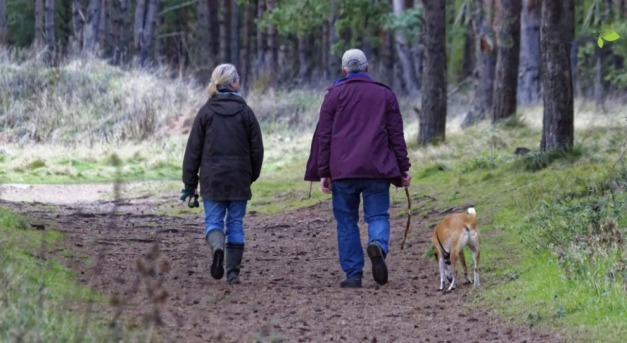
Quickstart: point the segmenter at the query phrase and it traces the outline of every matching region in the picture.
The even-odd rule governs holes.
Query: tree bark
[[[605,105],[605,86],[604,77],[606,73],[608,56],[608,51],[612,49],[610,44],[601,48],[595,45],[595,63],[594,86],[594,97],[596,106],[604,112],[606,112]],[[611,15],[610,14],[612,4],[610,0],[604,0],[603,3],[602,23],[609,23]]]
[[[312,62],[311,55],[311,49],[312,44],[310,35],[300,35],[298,38],[298,49],[299,73],[298,77],[301,84],[307,81],[308,76],[309,78],[311,67]]]
[[[520,63],[518,85],[518,102],[522,105],[528,105],[536,103],[540,100],[540,59],[541,61],[540,48],[541,0],[523,0],[523,6],[521,16],[520,56]]]
[[[260,71],[265,67],[266,54],[267,50],[267,42],[266,35],[265,31],[261,28],[257,26],[256,41],[256,60],[254,69],[256,70],[256,75],[258,76]],[[266,8],[265,4],[265,0],[257,0],[257,19],[262,18]]]
[[[574,37],[574,0],[563,0],[561,1],[542,1],[542,10],[541,42],[542,60],[542,83],[544,108],[543,115],[543,128],[541,144],[541,151],[549,151],[557,149],[572,150],[574,138],[574,117],[573,90],[570,61],[570,43]]]
[[[203,68],[208,67],[205,62],[210,60],[210,49],[209,38],[210,34],[209,19],[209,4],[207,0],[199,0],[197,3],[197,13],[196,36],[196,43],[200,67]]]
[[[4,45],[6,43],[8,34],[7,31],[7,14],[6,10],[7,6],[7,1],[5,0],[0,0],[0,45]]]
[[[88,8],[86,17],[86,21],[83,34],[83,52],[93,53],[97,51],[98,35],[100,24],[101,0],[90,0]]]
[[[277,31],[274,25],[269,25],[268,30],[268,43],[269,59],[268,64],[270,75],[274,76],[274,77],[278,76],[278,38]],[[271,11],[275,8],[276,4],[276,0],[267,0],[267,12]]]
[[[464,46],[464,53],[462,69],[462,73],[459,79],[461,81],[472,78],[475,68],[476,53],[475,52],[475,39],[474,32],[471,27],[467,27],[466,30]]]
[[[112,0],[101,0],[100,9],[100,16],[98,32],[98,37],[97,39],[99,48],[106,57],[111,50],[111,32],[110,30],[111,26],[110,19],[111,21],[110,12],[110,4]]]
[[[156,16],[158,11],[160,2],[157,0],[137,0],[135,11],[134,34],[134,52],[138,64],[143,66],[150,56],[156,20]]]
[[[467,127],[485,118],[487,113],[492,109],[496,58],[496,46],[494,34],[492,27],[493,23],[493,16],[494,0],[479,0],[474,10],[473,23],[473,27],[476,44],[475,50],[476,54],[476,75],[475,92],[471,109],[466,115],[462,123],[462,127]]]
[[[495,75],[496,73],[494,88],[493,111],[493,123],[516,115],[517,103],[517,89],[519,62],[520,46],[520,24],[521,0],[500,0],[500,17],[498,29],[497,44],[497,61]]]
[[[159,5],[158,0],[148,0],[148,7],[146,13],[143,31],[141,45],[141,64],[144,65],[150,56],[150,51],[152,44],[153,38],[156,22],[156,15],[158,11]]]
[[[329,45],[328,43],[329,51],[328,56],[327,69],[328,79],[333,79],[337,77],[335,76],[341,75],[341,58],[335,53],[334,48],[337,43],[339,39],[336,28],[336,23],[338,19],[338,7],[337,0],[330,0],[330,10],[328,23],[329,27],[328,34]]]
[[[146,13],[145,9],[147,0],[136,0],[136,3],[134,20],[133,48],[135,54],[139,53],[141,48],[141,44],[144,26],[145,15]]]
[[[129,38],[128,29],[130,20],[128,14],[129,9],[128,2],[130,0],[114,0],[111,7],[111,25],[110,29],[111,33],[111,59],[113,64],[118,64],[125,60],[128,52]]]
[[[416,87],[418,92],[420,92],[422,85],[423,63],[423,44],[422,40],[424,39],[421,25],[418,29],[418,40],[411,43],[410,50],[411,54],[417,81]],[[415,7],[422,6],[422,0],[414,0],[413,6]]]
[[[423,14],[424,20],[424,71],[422,83],[422,106],[419,123],[418,145],[423,146],[440,141],[444,141],[447,110],[447,83],[446,48],[444,43],[446,38],[446,1],[425,1]]]
[[[231,33],[230,42],[230,46],[231,50],[230,55],[230,61],[235,65],[237,65],[239,61],[240,53],[240,8],[237,0],[232,0],[231,2],[230,25],[231,23],[230,35]],[[238,70],[242,66],[237,66]]]
[[[241,84],[244,90],[248,90],[250,86],[251,59],[253,49],[252,45],[253,41],[253,31],[252,29],[254,25],[253,21],[255,17],[256,9],[254,3],[247,3],[243,9],[244,13],[242,39],[242,53],[240,56],[240,74]]]
[[[46,64],[50,65],[54,64],[56,47],[55,40],[55,0],[45,0],[45,27],[46,49]]]
[[[44,0],[35,0],[35,22],[34,45],[37,50],[44,46],[46,40],[44,28],[45,16],[44,4]]]
[[[219,23],[219,54],[220,64],[224,63],[228,63],[230,59],[230,51],[229,32],[230,28],[228,24],[228,18],[230,10],[227,1],[219,1],[218,19]]]
[[[402,28],[397,28],[394,32],[394,44],[400,67],[400,73],[404,87],[407,93],[411,95],[415,95],[417,91],[417,83],[416,72],[414,68],[414,64],[412,63],[411,56],[405,35]],[[400,17],[405,10],[405,0],[393,0],[393,12],[396,17]]]
[[[84,25],[82,1],[80,0],[72,0],[71,6],[72,12],[72,33],[70,45],[72,51],[77,53],[82,51],[83,35]]]

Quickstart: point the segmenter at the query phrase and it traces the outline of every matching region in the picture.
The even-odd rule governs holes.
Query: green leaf
[[[602,38],[606,41],[610,41],[608,42],[614,41],[620,38],[620,35],[614,31],[612,30],[605,30],[602,34]]]
[[[604,43],[602,38],[600,36],[598,39],[598,45],[601,49],[603,47]]]

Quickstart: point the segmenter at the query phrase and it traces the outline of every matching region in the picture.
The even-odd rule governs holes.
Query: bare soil
[[[60,247],[49,248],[48,257],[60,261],[75,271],[80,281],[111,297],[111,305],[107,306],[107,316],[119,320],[160,323],[162,337],[169,342],[565,342],[559,335],[531,330],[494,317],[489,309],[476,307],[472,300],[483,288],[474,289],[469,285],[460,285],[449,295],[437,291],[439,280],[436,262],[422,255],[429,245],[431,231],[422,220],[413,219],[409,242],[404,251],[399,250],[407,217],[394,215],[404,206],[391,208],[392,227],[391,250],[387,260],[390,275],[388,284],[379,287],[370,275],[370,262],[366,259],[363,289],[341,289],[338,284],[343,278],[337,256],[335,226],[329,201],[287,213],[266,216],[250,212],[245,219],[246,245],[240,285],[227,285],[224,279],[215,281],[209,274],[210,250],[203,238],[202,209],[191,210],[183,218],[154,215],[155,204],[178,201],[177,194],[138,199],[113,200],[95,200],[89,195],[101,189],[79,186],[75,194],[66,186],[22,187],[16,196],[5,184],[0,204],[25,215],[36,228],[62,231],[66,238]],[[40,196],[30,198],[28,194],[36,190]],[[33,202],[35,198],[57,201]],[[362,225],[362,236],[367,232]]]

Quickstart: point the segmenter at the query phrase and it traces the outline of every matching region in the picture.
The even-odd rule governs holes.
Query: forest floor
[[[178,193],[113,201],[111,185],[2,185],[0,189],[0,204],[24,215],[37,229],[61,231],[66,236],[61,245],[45,247],[45,258],[57,260],[74,271],[80,281],[112,299],[105,307],[106,318],[117,318],[121,322],[158,322],[160,335],[167,342],[564,342],[558,334],[536,330],[494,317],[489,308],[479,308],[473,299],[481,296],[481,289],[461,284],[450,294],[437,291],[439,282],[438,269],[434,259],[423,256],[430,243],[431,231],[424,221],[414,219],[405,251],[399,250],[407,217],[395,215],[403,207],[395,204],[391,209],[392,232],[388,259],[389,283],[379,287],[371,277],[369,261],[366,257],[363,289],[341,289],[339,284],[343,277],[338,261],[335,226],[329,201],[285,213],[262,215],[250,210],[245,219],[246,247],[241,275],[242,285],[227,285],[224,279],[215,281],[209,274],[210,251],[204,239],[201,210],[182,211],[183,215],[170,216],[158,213],[157,208],[165,203],[178,202]],[[365,243],[365,225],[361,222],[362,239]]]

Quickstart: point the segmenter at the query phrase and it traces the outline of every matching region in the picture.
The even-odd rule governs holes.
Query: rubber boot
[[[211,249],[212,255],[212,262],[210,270],[211,276],[215,279],[221,279],[224,275],[224,253],[225,237],[224,233],[220,230],[211,230],[208,234],[206,238],[209,245]]]
[[[244,250],[244,244],[239,243],[226,243],[226,262],[227,284],[239,284],[240,282],[239,276],[241,265],[242,258]]]

